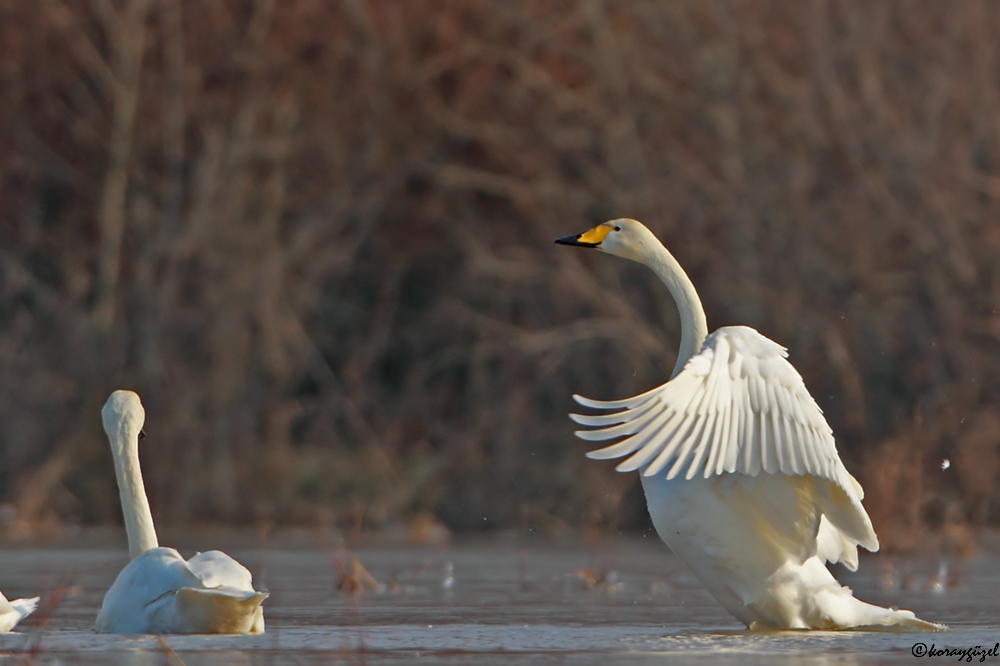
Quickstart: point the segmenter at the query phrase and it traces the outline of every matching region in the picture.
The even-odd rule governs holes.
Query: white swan
[[[670,381],[639,396],[607,402],[573,396],[582,406],[619,412],[596,416],[570,415],[579,424],[599,428],[575,433],[584,440],[626,439],[588,454],[591,459],[627,458],[616,467],[622,473],[639,469],[650,515],[659,535],[727,610],[750,628],[840,629],[882,626],[935,630],[944,627],[917,619],[911,611],[886,609],[860,601],[837,582],[825,564],[838,562],[855,571],[858,545],[875,552],[880,545],[862,504],[863,490],[842,464],[829,426],[796,370],[785,359],[787,350],[748,327],[725,327],[708,336],[705,314],[694,286],[672,255],[645,226],[633,219],[616,219],[575,236],[558,239],[556,243],[594,248],[641,263],[655,272],[667,286],[678,307],[682,325],[680,349]]]
[[[29,598],[24,598],[8,601],[4,595],[0,592],[0,633],[8,633],[23,619],[32,613],[36,608],[39,601],[39,597]]]
[[[126,634],[263,633],[264,625],[261,604],[268,594],[253,590],[251,572],[220,550],[200,553],[185,561],[176,550],[158,545],[139,465],[138,440],[146,435],[142,430],[145,414],[138,395],[130,391],[113,392],[102,410],[103,424],[111,444],[119,488],[131,559],[106,594],[95,625],[97,632]]]

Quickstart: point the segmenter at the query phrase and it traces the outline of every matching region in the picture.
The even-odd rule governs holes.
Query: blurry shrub
[[[616,215],[646,220],[690,272],[705,302],[711,327],[744,322],[785,345],[838,435],[843,458],[869,491],[868,507],[891,548],[922,528],[923,505],[944,503],[953,520],[993,521],[996,443],[990,429],[1000,386],[998,174],[998,7],[988,2],[922,3],[638,2],[634,3],[347,0],[339,3],[44,0],[0,6],[0,453],[0,489],[26,520],[114,521],[118,499],[97,412],[111,388],[135,387],[148,408],[143,470],[159,521],[310,522],[331,511],[341,523],[435,512],[453,528],[637,524],[645,519],[635,480],[585,460],[566,417],[572,392],[606,398],[636,393],[666,379],[678,337],[676,315],[665,289],[638,266],[551,246],[552,239]],[[982,453],[986,467],[963,463],[941,472],[941,457],[961,460],[966,447]]]

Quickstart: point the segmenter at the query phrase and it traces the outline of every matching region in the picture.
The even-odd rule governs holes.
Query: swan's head
[[[138,395],[134,392],[126,390],[117,390],[112,393],[102,410],[102,417],[104,428],[110,440],[114,442],[119,438],[124,438],[125,442],[137,441],[145,436],[143,429],[145,413]]]
[[[651,248],[659,244],[654,235],[639,221],[628,218],[620,218],[605,222],[585,232],[576,235],[557,239],[555,243],[590,248],[595,248],[614,255],[640,262],[647,256]]]

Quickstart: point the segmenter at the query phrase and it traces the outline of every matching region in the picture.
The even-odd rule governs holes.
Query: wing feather
[[[616,425],[597,430],[581,431],[577,431],[576,434],[581,439],[592,441],[601,441],[615,438],[621,436],[632,435],[639,431],[649,422],[655,419],[658,414],[651,409],[641,416]]]
[[[748,474],[752,476],[758,475],[762,469],[762,447],[759,438],[759,432],[758,421],[760,417],[759,412],[751,410],[745,410],[742,415],[745,421],[744,448],[745,448],[744,465],[742,469]]]
[[[720,416],[716,420],[716,427],[717,431],[712,439],[712,445],[705,465],[703,474],[704,478],[722,473],[722,469],[725,455],[724,450],[728,450],[728,443],[729,423],[731,415],[730,405],[727,403],[722,403]]]
[[[729,426],[726,435],[723,452],[720,456],[720,466],[717,470],[717,474],[735,471],[740,450],[739,442],[738,438],[740,429],[740,410],[734,406],[729,413]]]
[[[672,457],[676,450],[683,442],[683,436],[676,435],[683,428],[687,429],[687,424],[694,415],[683,412],[675,412],[669,423],[664,427],[657,443],[649,448],[655,448],[650,454],[658,454],[655,459],[643,473],[649,475],[658,473]],[[628,469],[615,468],[621,471],[633,471],[642,467],[649,458],[645,457],[643,462]]]
[[[863,492],[844,467],[837,452],[831,429],[782,347],[747,327],[724,327],[707,337],[701,349],[670,382],[634,397],[606,402],[573,396],[580,405],[603,410],[622,410],[602,415],[571,415],[575,422],[598,429],[577,431],[579,437],[590,441],[626,438],[587,454],[597,459],[625,458],[616,468],[621,471],[640,470],[646,477],[664,473],[669,480],[683,473],[688,480],[698,474],[708,477],[733,471],[754,476],[762,472],[818,476],[834,482],[859,509]]]
[[[593,459],[611,459],[628,455],[646,446],[648,441],[655,437],[664,426],[666,422],[684,417],[681,413],[674,413],[664,410],[658,415],[656,419],[643,430],[628,438],[610,446],[587,453],[587,457]]]
[[[697,415],[694,423],[690,428],[689,435],[684,438],[673,464],[666,476],[668,480],[676,477],[687,462],[691,460],[691,453],[695,446],[701,438],[707,419],[705,415]]]
[[[783,429],[783,439],[785,446],[785,452],[789,459],[790,463],[789,468],[792,474],[800,475],[805,473],[805,467],[803,464],[804,451],[798,449],[808,443],[801,440],[797,440],[792,433],[792,422],[789,418],[779,419]]]
[[[718,444],[716,430],[719,424],[719,419],[706,414],[705,417],[705,422],[703,426],[704,434],[701,438],[708,444],[704,446],[696,447],[692,452],[690,464],[685,475],[685,479],[689,480],[695,477],[702,468],[704,463],[707,468],[706,456],[710,455]]]
[[[575,401],[582,406],[598,409],[602,409],[606,410],[624,408],[629,409],[643,403],[661,391],[667,385],[664,385],[633,397],[614,401],[600,401],[586,398],[577,394],[572,396]]]
[[[768,431],[769,417],[767,413],[762,412],[756,415],[760,427],[758,435],[761,449],[761,463],[763,471],[770,474],[777,473],[779,470],[776,463],[777,457],[775,449],[775,442],[774,437]]]
[[[599,415],[588,415],[570,414],[572,420],[581,425],[596,427],[619,424],[627,421],[634,420],[660,403],[656,399],[651,399],[637,407],[625,411]]]

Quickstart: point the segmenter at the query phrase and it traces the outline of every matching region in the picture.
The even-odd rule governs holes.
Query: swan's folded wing
[[[120,573],[105,598],[105,603],[119,595],[137,603],[145,603],[182,587],[199,586],[199,578],[190,570],[185,561],[175,549],[166,547],[156,547],[148,550],[131,560]]]
[[[570,415],[578,424],[604,427],[575,433],[584,440],[600,441],[625,437],[619,442],[587,454],[594,459],[627,458],[616,467],[620,471],[640,470],[644,476],[663,474],[670,480],[682,474],[688,479],[734,472],[757,476],[760,472],[818,476],[834,482],[865,518],[850,525],[837,525],[860,543],[878,548],[861,503],[862,491],[840,461],[830,427],[793,366],[786,359],[786,349],[747,327],[724,327],[707,337],[701,349],[670,382],[634,398],[603,403],[574,396],[581,405],[601,409],[626,408],[620,412],[598,416]]]
[[[251,572],[230,556],[218,550],[214,550],[196,554],[187,561],[188,568],[201,582],[205,588],[228,588],[248,592],[254,592]]]

